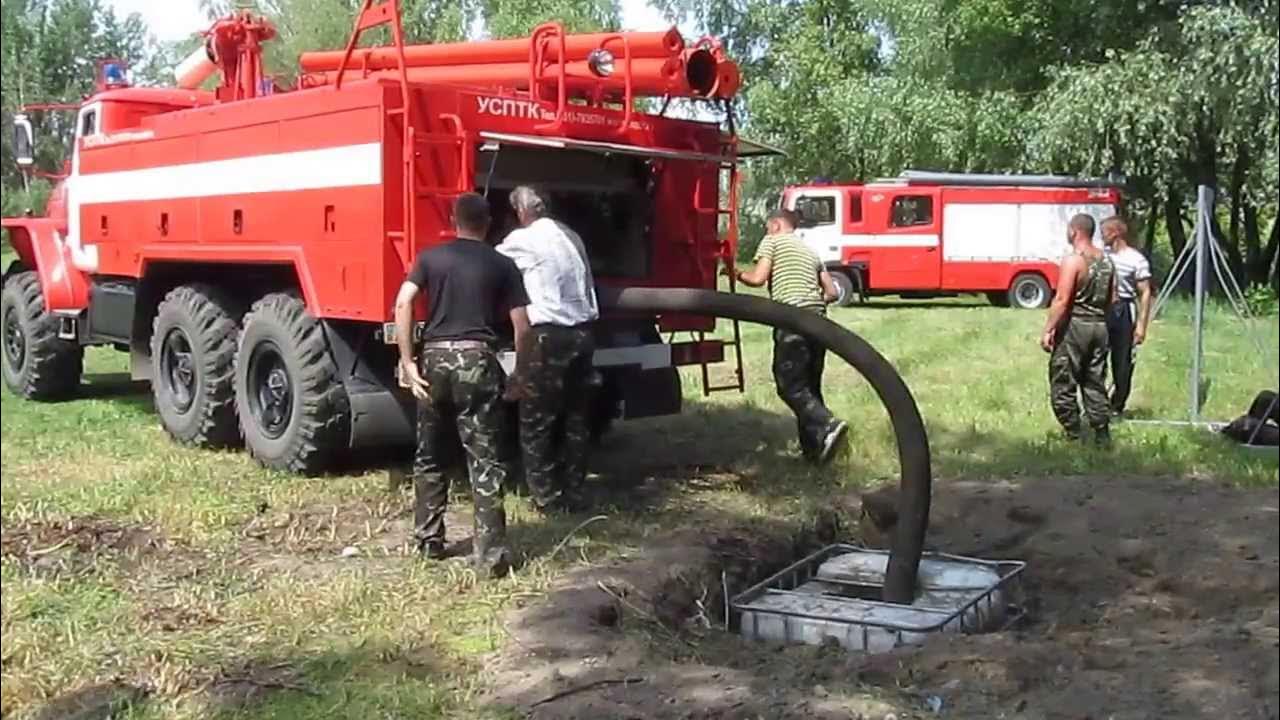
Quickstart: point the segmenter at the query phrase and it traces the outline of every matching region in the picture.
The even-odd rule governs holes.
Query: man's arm
[[[752,269],[739,272],[737,277],[738,281],[751,287],[762,287],[767,283],[772,271],[772,262],[770,257],[762,257]]]
[[[513,261],[518,269],[522,272],[526,271],[532,264],[530,254],[521,240],[524,229],[515,229],[499,244],[495,248],[499,253]]]
[[[1060,270],[1056,293],[1051,305],[1041,339],[1041,347],[1047,351],[1052,351],[1057,342],[1056,331],[1070,308],[1083,258],[1076,255],[1071,255],[1063,260],[1060,266]]]
[[[429,385],[419,371],[414,354],[414,303],[420,290],[419,286],[407,280],[402,285],[397,295],[394,311],[397,344],[399,351],[400,380],[401,385],[411,390],[415,397],[425,400],[429,395]]]
[[[824,268],[820,268],[819,273],[819,280],[823,293],[825,302],[832,303],[836,301],[839,297],[839,292],[830,273]]]
[[[1141,345],[1145,340],[1150,319],[1153,292],[1150,279],[1137,280],[1138,302],[1138,319],[1135,327],[1133,340],[1135,345]]]

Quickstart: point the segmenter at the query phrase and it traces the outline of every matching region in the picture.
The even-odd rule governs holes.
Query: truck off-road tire
[[[3,327],[2,354],[3,381],[15,395],[29,400],[46,401],[62,400],[74,396],[79,386],[83,370],[83,348],[73,341],[62,340],[58,336],[59,319],[46,312],[40,284],[36,272],[22,271],[10,275],[5,279],[0,307],[0,323]]]
[[[237,354],[235,393],[245,444],[252,456],[264,467],[311,475],[328,470],[335,459],[346,453],[350,444],[350,406],[321,323],[309,314],[302,300],[292,294],[274,293],[256,302],[244,321]]]
[[[179,287],[169,292],[159,306],[153,325],[151,348],[154,372],[152,386],[155,407],[164,428],[175,441],[188,447],[225,448],[238,446],[241,439],[234,394],[234,368],[242,311],[228,294],[213,286],[194,284]]]
[[[840,270],[831,270],[829,273],[836,287],[838,294],[835,304],[841,307],[849,307],[859,303],[861,295],[861,284],[860,275],[855,269],[852,273]]]
[[[1047,281],[1040,274],[1030,273],[1023,273],[1014,278],[1007,295],[1009,304],[1015,308],[1024,309],[1037,309],[1047,307],[1052,298],[1052,291]]]

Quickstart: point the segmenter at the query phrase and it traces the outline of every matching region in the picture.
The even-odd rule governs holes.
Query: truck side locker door
[[[884,192],[878,210],[887,216],[884,228],[874,243],[877,249],[871,269],[873,287],[897,290],[938,290],[941,286],[941,209],[939,189],[905,187]]]
[[[805,189],[796,192],[789,207],[800,215],[800,226],[796,233],[818,256],[820,261],[827,265],[840,263],[842,250],[845,243],[843,235],[844,213],[842,197],[843,193],[837,189]]]

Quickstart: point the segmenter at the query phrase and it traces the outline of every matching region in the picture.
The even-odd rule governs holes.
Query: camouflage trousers
[[[464,452],[475,507],[474,554],[477,562],[489,562],[505,552],[506,519],[503,504],[503,488],[506,472],[501,455],[504,426],[502,396],[505,376],[494,352],[483,349],[445,349],[428,347],[421,354],[421,372],[430,385],[430,399],[418,402],[417,434],[418,440],[414,463],[415,517],[415,537],[421,545],[445,541],[445,516],[450,486],[449,470],[463,459],[458,453],[459,448]]]
[[[1080,402],[1077,397],[1077,392],[1083,401],[1084,413],[1091,427],[1102,436],[1109,430],[1110,406],[1106,389],[1106,367],[1109,350],[1108,328],[1103,320],[1088,320],[1072,319],[1060,332],[1049,362],[1049,375],[1051,402],[1055,415],[1069,436],[1078,438],[1082,432]]]
[[[519,407],[520,440],[522,460],[526,480],[535,505],[544,509],[560,504],[573,504],[578,500],[585,480],[590,442],[589,414],[600,377],[593,367],[594,338],[588,329],[541,325],[531,329],[527,357],[523,359],[520,374],[526,390]]]
[[[813,458],[820,452],[823,441],[838,422],[824,404],[821,386],[826,350],[821,344],[802,335],[775,328],[773,335],[774,347],[772,368],[778,395],[796,416],[800,447],[806,457]]]

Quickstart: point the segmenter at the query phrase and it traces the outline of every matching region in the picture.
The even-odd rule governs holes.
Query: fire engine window
[[[933,221],[933,202],[931,196],[903,196],[895,199],[892,208],[892,227],[910,227],[924,225],[931,225]]]
[[[80,130],[80,136],[83,137],[91,136],[97,133],[97,113],[95,109],[84,113],[82,117],[82,122]]]
[[[832,197],[806,197],[797,198],[795,210],[799,216],[800,226],[804,228],[835,224],[836,220],[836,199]]]
[[[859,223],[863,221],[863,215],[862,192],[851,192],[850,197],[849,211],[848,215],[850,223]]]

